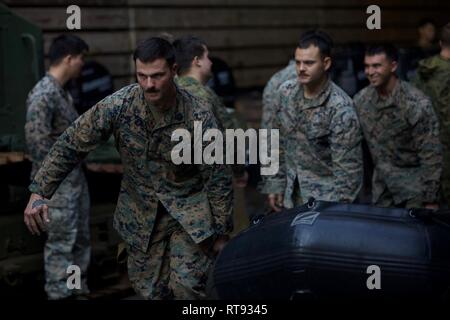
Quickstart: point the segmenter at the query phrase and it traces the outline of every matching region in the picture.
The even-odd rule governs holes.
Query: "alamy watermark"
[[[367,274],[371,274],[368,278],[366,282],[366,285],[369,290],[373,290],[375,289],[380,290],[381,288],[381,270],[379,266],[375,265],[370,265],[369,267],[368,265],[366,272]]]
[[[81,288],[81,270],[79,266],[77,265],[71,265],[67,267],[66,273],[71,275],[67,278],[66,284],[67,288],[71,290],[75,289],[80,290]]]
[[[245,164],[248,156],[248,164],[258,164],[258,155],[261,165],[261,175],[275,175],[279,169],[279,129],[273,129],[270,130],[266,129],[248,129],[245,131],[241,129],[225,129],[225,139],[223,133],[218,129],[207,129],[203,135],[202,125],[202,121],[194,121],[194,137],[192,137],[189,131],[185,129],[177,129],[172,132],[171,141],[181,141],[171,150],[171,159],[173,163],[177,165],[182,164]],[[203,142],[211,142],[206,146],[203,150]],[[248,148],[246,148],[246,141],[248,141]],[[270,144],[269,141],[269,131],[270,133]],[[223,149],[225,144],[225,153]]]
[[[80,30],[81,28],[81,10],[79,6],[75,5],[71,5],[67,7],[66,12],[66,13],[71,15],[66,19],[66,25],[67,29],[72,30],[77,29],[75,30]]]
[[[372,30],[376,29],[377,30],[381,29],[381,10],[379,6],[377,5],[370,5],[369,7],[368,5],[366,12],[368,14],[372,14],[367,18],[366,23],[366,25],[367,29]]]
[[[66,12],[69,15],[66,21],[66,25],[67,29],[72,30],[81,30],[81,8],[77,5],[71,5],[67,7]],[[381,8],[377,5],[369,5],[366,10],[366,13],[371,15],[366,19],[366,25],[367,29],[372,30],[377,30],[381,29]]]

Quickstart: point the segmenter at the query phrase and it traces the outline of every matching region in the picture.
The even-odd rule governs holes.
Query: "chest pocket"
[[[180,127],[175,126],[155,131],[149,141],[148,156],[150,160],[158,162],[162,164],[162,168],[164,168],[166,178],[175,183],[181,183],[185,181],[190,180],[194,177],[199,176],[199,172],[197,166],[192,164],[186,164],[182,163],[177,165],[173,163],[171,155],[174,146],[182,142],[182,140],[176,141],[171,141],[172,132]],[[191,154],[191,162],[194,152],[192,145],[192,140],[189,146]]]
[[[331,159],[330,143],[329,141],[331,132],[330,127],[330,123],[328,115],[324,112],[318,112],[316,109],[316,112],[308,114],[308,116],[305,120],[304,124],[305,132],[304,131],[308,143],[312,151],[320,158],[324,160]]]
[[[389,116],[390,119],[383,119],[385,124],[384,131],[385,139],[385,143],[389,144],[394,149],[400,148],[407,149],[412,149],[413,147],[412,131],[413,127],[408,123],[408,120],[401,115],[399,114]]]
[[[307,128],[307,132],[305,132],[306,136],[307,136],[308,140],[315,141],[319,141],[324,140],[325,137],[327,141],[330,134],[330,130],[328,126],[329,125],[322,125],[318,126],[314,126]]]
[[[417,154],[417,147],[413,138],[413,131],[414,125],[409,123],[409,122],[404,115],[398,112],[394,112],[383,117],[385,125],[383,132],[383,139],[381,143],[387,146],[391,158],[391,162],[400,167],[413,167],[419,165],[419,160]]]
[[[137,160],[141,158],[146,154],[147,146],[147,139],[143,136],[139,134],[134,133],[130,131],[123,131],[120,135],[119,146],[122,151],[122,153],[132,160]]]
[[[172,162],[171,154],[174,146],[182,142],[183,141],[171,141],[171,136],[173,131],[177,129],[176,127],[169,127],[162,130],[157,130],[153,132],[149,140],[148,158],[155,161]]]
[[[331,153],[329,140],[330,136],[330,132],[329,128],[323,127],[319,127],[321,128],[316,128],[309,130],[306,134],[308,141],[308,143],[311,149],[316,155],[323,160],[331,160]]]

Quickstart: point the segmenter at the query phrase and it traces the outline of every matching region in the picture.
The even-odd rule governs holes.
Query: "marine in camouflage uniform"
[[[197,97],[204,100],[210,107],[219,124],[223,131],[227,129],[238,129],[239,127],[236,120],[228,112],[226,107],[221,100],[210,88],[205,85],[203,85],[197,80],[192,77],[186,76],[181,76],[176,79],[179,86],[185,89]],[[243,175],[245,171],[245,166],[243,165],[236,164],[231,166],[232,171],[234,176],[239,177]]]
[[[165,113],[155,113],[155,108],[146,101],[143,90],[139,84],[132,84],[103,99],[84,114],[62,134],[51,150],[29,188],[32,192],[48,197],[52,195],[63,178],[84,156],[113,135],[123,164],[124,171],[119,198],[114,217],[114,226],[127,245],[129,276],[135,290],[147,299],[162,299],[166,298],[191,299],[204,297],[206,271],[214,260],[197,245],[205,240],[229,233],[232,229],[232,202],[231,173],[222,165],[173,164],[171,157],[172,148],[179,143],[170,139],[174,129],[186,129],[194,138],[194,121],[202,121],[203,135],[206,130],[219,127],[208,105],[176,85],[176,104]],[[203,148],[209,143],[203,141]]]
[[[442,161],[442,149],[439,140],[439,123],[429,98],[416,88],[404,81],[398,80],[391,94],[387,97],[381,97],[373,86],[368,86],[355,95],[354,100],[363,130],[374,164],[374,170],[372,182],[372,200],[374,204],[381,206],[422,207],[427,203],[437,203]]]
[[[284,68],[273,75],[267,83],[263,90],[262,101],[262,113],[261,128],[267,128],[271,125],[269,123],[270,119],[274,117],[276,113],[276,110],[274,110],[276,97],[277,97],[277,92],[279,88],[285,81],[289,80],[296,79],[297,75],[295,65],[295,60],[290,60],[288,65]]]
[[[273,128],[280,129],[280,169],[277,175],[265,177],[262,192],[267,193],[284,194],[284,207],[291,208],[299,203],[293,195],[294,189],[299,187],[301,199],[306,200],[311,196],[318,200],[348,202],[354,201],[361,187],[363,170],[361,142],[362,136],[358,119],[351,99],[346,93],[329,79],[319,94],[313,99],[304,98],[304,89],[297,79],[292,79],[284,82],[278,90],[278,96],[274,104],[277,115],[272,122]]]
[[[199,98],[205,100],[210,107],[214,115],[217,120],[219,125],[224,129],[233,129],[238,128],[236,121],[233,118],[228,112],[226,107],[222,101],[212,89],[207,86],[202,84],[197,80],[192,77],[186,76],[180,76],[176,78],[177,84]]]
[[[176,53],[176,57],[178,68],[176,82],[180,87],[185,89],[195,96],[205,101],[210,107],[220,126],[224,134],[226,129],[239,129],[238,119],[229,112],[219,96],[210,88],[206,84],[212,75],[212,63],[209,57],[209,52],[206,43],[201,39],[197,37],[188,35],[176,39],[173,43]],[[234,176],[238,178],[245,175],[245,165],[236,164],[231,166]]]
[[[416,76],[412,81],[413,84],[431,98],[435,111],[439,119],[440,127],[440,139],[443,146],[443,151],[444,163],[441,183],[445,204],[450,205],[450,60],[445,58],[439,54],[419,62],[419,66],[417,70]]]
[[[81,168],[78,164],[70,173],[52,193],[53,195],[48,203],[50,220],[48,227],[48,237],[46,241],[44,250],[45,272],[45,289],[49,299],[62,299],[72,295],[72,290],[67,288],[67,268],[71,265],[78,265],[82,273],[81,289],[75,292],[79,294],[85,294],[89,292],[86,281],[86,274],[90,259],[91,245],[90,247],[89,216],[90,201],[86,178]],[[37,172],[41,163],[59,136],[78,118],[78,114],[74,107],[70,93],[66,92],[52,75],[47,74],[35,86],[29,94],[27,101],[27,109],[25,131],[27,146],[32,162],[31,179]]]

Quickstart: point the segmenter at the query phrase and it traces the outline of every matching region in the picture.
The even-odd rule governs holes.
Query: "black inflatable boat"
[[[262,217],[230,241],[216,260],[211,281],[216,299],[287,299],[346,297],[385,297],[442,298],[450,286],[450,230],[447,217],[430,210],[417,210],[381,208],[364,205],[332,203],[312,200],[300,207]]]

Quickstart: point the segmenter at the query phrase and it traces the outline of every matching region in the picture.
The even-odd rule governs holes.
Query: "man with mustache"
[[[274,108],[276,115],[270,129],[280,129],[280,169],[277,175],[265,177],[262,187],[262,192],[267,193],[270,206],[275,211],[280,211],[283,206],[289,208],[310,197],[320,200],[347,202],[354,201],[361,187],[363,170],[361,142],[362,138],[359,122],[350,97],[329,79],[328,72],[331,66],[331,57],[332,41],[328,35],[320,31],[308,31],[302,35],[295,51],[295,61],[298,78],[283,83],[279,89]]]
[[[420,91],[408,83],[398,79],[396,75],[398,54],[396,48],[389,44],[375,44],[367,47],[364,60],[365,72],[370,84],[355,95],[354,100],[361,124],[374,164],[374,171],[372,181],[372,201],[375,205],[387,207],[416,207],[437,208],[442,162],[442,148],[439,138],[439,123],[429,98]]]
[[[58,139],[43,162],[29,188],[32,194],[24,214],[25,221],[31,232],[35,233],[42,229],[47,217],[47,206],[41,204],[42,200],[51,198],[59,184],[75,165],[91,151],[106,141],[113,134],[122,161],[124,173],[113,225],[126,244],[128,255],[128,274],[134,289],[146,299],[191,299],[204,298],[208,270],[217,254],[225,244],[232,229],[232,201],[231,172],[223,165],[174,164],[171,157],[172,149],[178,142],[170,139],[175,129],[185,129],[194,137],[194,121],[201,121],[203,129],[202,135],[209,129],[218,129],[218,125],[208,105],[173,83],[176,70],[174,47],[166,40],[155,37],[140,42],[134,53],[134,58],[138,83],[125,87],[102,100],[76,120]],[[202,142],[205,148],[209,142]]]

